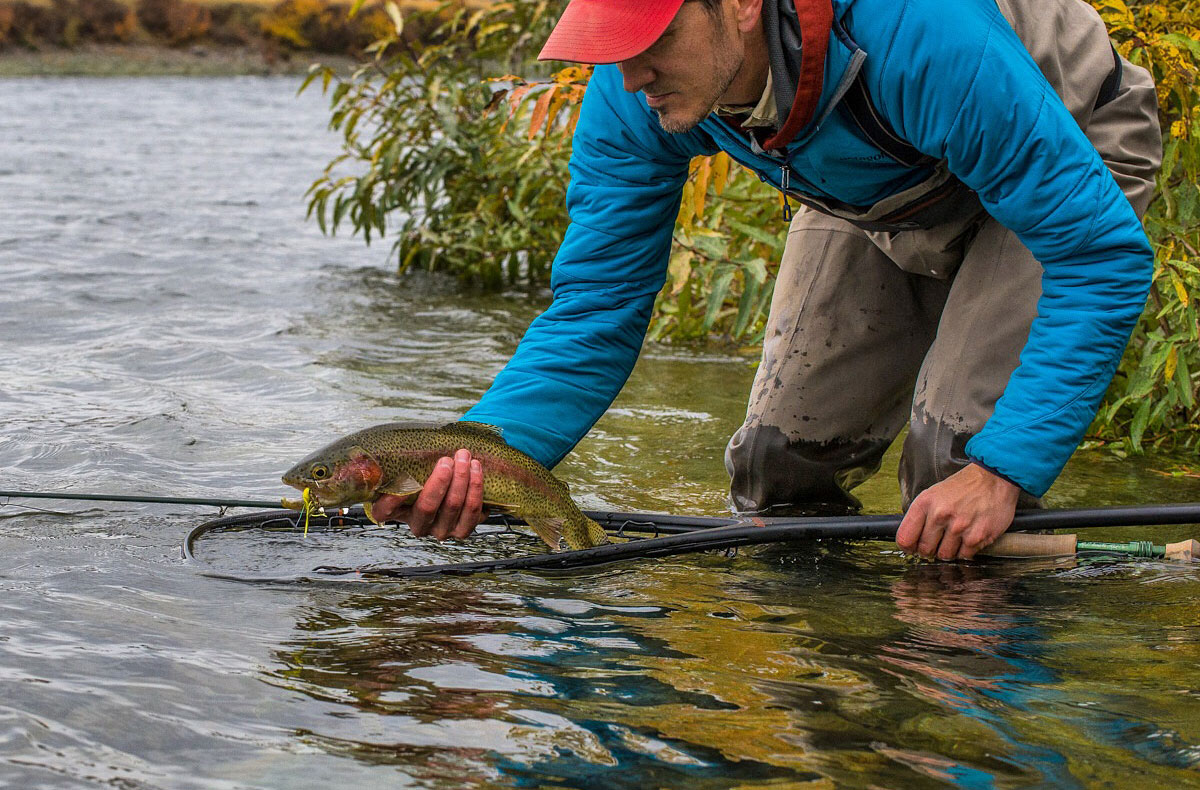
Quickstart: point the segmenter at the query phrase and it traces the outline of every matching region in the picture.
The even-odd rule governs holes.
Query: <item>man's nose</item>
[[[654,78],[654,72],[645,58],[638,56],[621,62],[617,64],[623,76],[623,87],[628,92],[636,92],[651,84]]]

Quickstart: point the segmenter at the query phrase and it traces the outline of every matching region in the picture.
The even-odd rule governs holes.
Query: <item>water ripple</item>
[[[1159,562],[925,564],[907,560],[888,544],[822,544],[631,562],[577,573],[498,574],[462,579],[261,587],[206,577],[204,567],[247,575],[302,574],[315,565],[452,561],[542,551],[536,538],[486,538],[459,545],[420,540],[391,529],[211,535],[200,547],[203,567],[182,561],[180,540],[215,508],[11,501],[0,503],[0,782],[13,787],[263,788],[344,787],[855,787],[1188,786],[1197,771],[1197,570]],[[278,475],[301,455],[354,427],[396,419],[453,420],[492,382],[547,294],[472,295],[439,275],[396,276],[385,247],[323,236],[304,220],[303,192],[337,150],[321,96],[295,97],[291,79],[0,80],[0,138],[6,233],[0,241],[0,371],[2,488],[272,498],[284,493]],[[722,513],[725,509],[724,443],[743,418],[753,361],[721,351],[649,347],[615,406],[557,470],[583,504],[601,509]],[[1200,499],[1200,484],[1152,475],[1144,464],[1079,453],[1051,497],[1054,504]],[[871,513],[897,509],[894,453],[882,473],[859,489]],[[1157,540],[1192,537],[1183,526],[1154,533]],[[1120,529],[1100,539],[1143,537]]]

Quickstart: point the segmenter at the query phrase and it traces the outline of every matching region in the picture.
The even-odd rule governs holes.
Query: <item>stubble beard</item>
[[[723,40],[714,39],[713,46],[718,55],[713,71],[714,78],[709,84],[706,97],[708,102],[704,110],[697,115],[680,118],[671,118],[656,110],[660,125],[665,132],[672,134],[681,134],[692,130],[712,112],[719,100],[726,92],[738,74],[744,62],[744,57],[734,52],[733,47]]]

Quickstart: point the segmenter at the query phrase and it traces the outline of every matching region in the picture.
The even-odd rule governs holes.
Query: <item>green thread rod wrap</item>
[[[1165,554],[1165,546],[1154,545],[1151,541],[1131,541],[1127,543],[1098,542],[1090,541],[1078,541],[1077,546],[1077,551],[1095,551],[1122,554],[1128,556],[1140,558],[1163,558]]]

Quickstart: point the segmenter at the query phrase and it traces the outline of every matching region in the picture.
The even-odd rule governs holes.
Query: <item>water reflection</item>
[[[298,636],[276,655],[282,668],[272,673],[272,681],[322,700],[352,707],[355,715],[305,737],[368,761],[410,760],[414,750],[425,750],[431,778],[442,760],[473,765],[481,782],[495,770],[512,779],[539,777],[539,784],[574,786],[586,776],[608,787],[641,787],[650,778],[690,777],[701,786],[719,786],[730,779],[818,778],[750,758],[735,732],[716,738],[692,738],[672,724],[702,727],[710,717],[740,721],[742,733],[750,726],[741,705],[683,680],[672,668],[678,663],[706,662],[711,656],[682,652],[658,635],[679,633],[650,626],[655,621],[671,622],[685,613],[670,607],[603,603],[581,598],[534,596],[517,592],[522,586],[502,581],[483,591],[464,584],[377,595],[347,597],[333,606],[310,612],[297,626]]]
[[[1024,744],[997,710],[1027,711],[1030,699],[1042,697],[1059,679],[1038,660],[1045,649],[1040,623],[1044,601],[1028,606],[1020,601],[1019,579],[1044,573],[1046,568],[1075,564],[1073,560],[1054,562],[994,563],[995,567],[960,565],[922,564],[911,568],[891,588],[897,619],[908,626],[904,636],[881,650],[880,661],[892,666],[918,697],[936,702],[955,718],[941,721],[942,738],[953,728],[962,742],[950,754],[957,762],[946,763],[944,749],[930,753],[911,749],[884,748],[881,753],[921,773],[971,786],[1022,767],[1013,777],[1071,787],[1074,783],[1055,766],[1062,763],[1062,756]]]
[[[1061,624],[1085,621],[1091,616],[1071,585],[1074,561],[996,562],[972,566],[901,562],[892,552],[870,545],[668,561],[562,578],[533,576],[426,582],[341,597],[306,612],[278,659],[271,681],[339,708],[330,725],[301,732],[304,740],[369,763],[400,761],[415,776],[436,784],[450,765],[480,783],[582,787],[586,777],[619,788],[678,782],[701,787],[846,784],[915,787],[1088,786],[1075,752],[1080,748],[1115,766],[1141,759],[1180,769],[1195,766],[1197,752],[1184,732],[1083,707],[1084,713],[1042,718],[1060,706],[1079,709],[1079,690],[1069,678],[1070,644],[1060,640]]]

